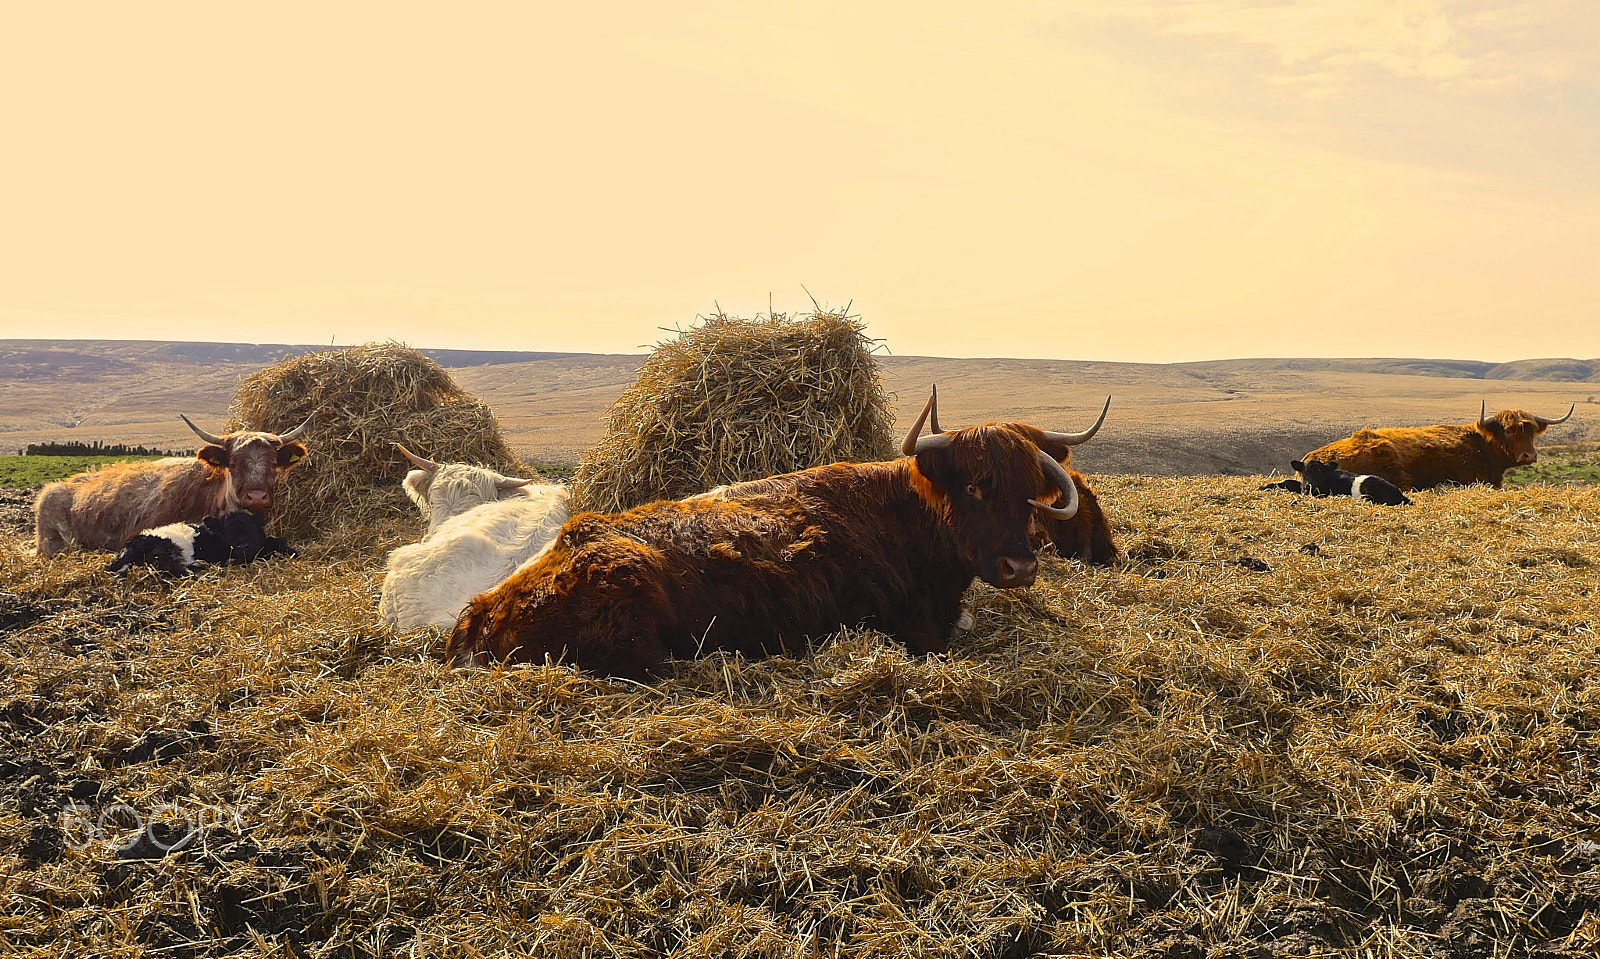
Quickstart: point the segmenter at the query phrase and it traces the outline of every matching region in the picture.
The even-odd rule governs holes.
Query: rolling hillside
[[[941,411],[951,425],[1006,418],[1071,430],[1088,424],[1106,395],[1114,395],[1112,414],[1102,435],[1075,455],[1081,468],[1094,472],[1165,474],[1258,473],[1286,470],[1289,458],[1362,426],[1471,421],[1482,401],[1491,408],[1520,407],[1555,416],[1576,402],[1580,413],[1549,436],[1550,442],[1600,442],[1600,416],[1583,409],[1600,399],[1600,359],[1532,359],[1500,364],[1466,360],[1264,358],[1164,364],[989,358],[962,359],[884,355],[884,380],[903,419],[916,414],[932,382],[941,386]],[[311,346],[123,341],[0,340],[0,453],[34,442],[75,439],[171,446],[193,442],[177,413],[220,429],[239,378],[289,355],[320,348]],[[534,462],[571,463],[604,434],[604,412],[633,378],[639,355],[425,350],[496,410],[514,450]]]

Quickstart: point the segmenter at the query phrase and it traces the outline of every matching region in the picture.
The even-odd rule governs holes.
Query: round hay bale
[[[743,319],[719,314],[659,345],[642,366],[636,380],[610,408],[606,438],[585,455],[573,478],[573,509],[613,512],[657,499],[685,497],[718,485],[754,479],[838,461],[871,461],[893,457],[892,420],[874,353],[879,344],[865,335],[863,322],[845,312],[819,312],[792,318],[783,314]]]
[[[293,356],[247,377],[229,405],[229,429],[286,431],[316,412],[316,417],[302,437],[309,455],[287,475],[274,508],[273,523],[279,533],[293,540],[319,539],[332,530],[343,531],[389,519],[409,508],[399,485],[411,466],[395,447],[396,442],[439,462],[461,462],[486,466],[512,475],[537,476],[509,451],[490,408],[460,387],[444,369],[422,352],[391,341]]]

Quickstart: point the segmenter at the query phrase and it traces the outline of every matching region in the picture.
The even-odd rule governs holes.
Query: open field
[[[1106,363],[1062,360],[952,359],[884,355],[881,364],[899,421],[913,419],[935,381],[941,388],[941,412],[952,426],[1002,418],[1073,430],[1088,426],[1108,392],[1115,398],[1104,432],[1074,458],[1087,471],[1162,475],[1247,474],[1287,471],[1289,459],[1362,426],[1470,422],[1484,400],[1490,409],[1518,407],[1553,416],[1578,403],[1574,419],[1550,432],[1547,442],[1600,443],[1600,361],[1556,360],[1498,364],[1435,360],[1239,360],[1181,364]],[[306,347],[0,340],[0,452],[11,452],[28,443],[70,439],[138,443],[166,448],[192,446],[194,437],[176,416],[182,411],[208,429],[220,429],[240,378]],[[461,385],[494,408],[513,451],[530,463],[573,464],[604,435],[604,412],[632,380],[641,356],[550,354],[478,354],[433,350]]]
[[[375,615],[386,550],[417,537],[421,525],[397,488],[372,525],[347,525],[293,558],[176,581],[104,574],[105,554],[31,555],[31,489],[0,490],[0,956],[955,956],[1272,957],[1331,955],[1577,959],[1600,949],[1600,696],[1591,680],[1600,647],[1600,486],[1565,484],[1592,476],[1600,419],[1578,368],[1513,367],[1562,380],[1491,380],[1481,367],[1377,361],[1255,361],[1177,366],[888,357],[884,371],[903,423],[937,380],[946,426],[1005,417],[1077,430],[1109,391],[1117,396],[1105,431],[1073,454],[1098,491],[1129,560],[1109,570],[1046,557],[1039,585],[1022,591],[972,590],[977,626],[944,656],[916,657],[885,635],[848,629],[801,659],[680,662],[646,687],[552,667],[461,672],[443,666],[439,633],[388,629]],[[1553,430],[1530,486],[1422,492],[1404,509],[1257,490],[1262,476],[1155,476],[1136,473],[1262,472],[1357,424],[1470,420],[1480,397],[1553,415],[1578,402],[1575,419]],[[190,443],[173,404],[215,428],[239,377],[273,361],[244,348],[184,356],[120,346],[76,361],[30,354],[27,376],[0,376],[5,438]],[[575,461],[639,358],[547,356],[453,367],[456,379],[495,408],[517,449],[532,462]]]
[[[1472,488],[1418,495],[1415,507],[1390,509],[1255,490],[1258,478],[1095,477],[1130,562],[1109,571],[1051,559],[1034,589],[973,591],[978,626],[946,655],[920,659],[879,633],[847,631],[802,660],[683,662],[648,687],[547,667],[461,673],[442,666],[438,634],[388,630],[374,614],[384,549],[418,533],[411,517],[306,547],[298,558],[177,581],[103,574],[104,554],[33,558],[21,501],[0,503],[0,539],[0,953],[11,956],[133,955],[941,956],[1253,957],[1319,955],[1592,957],[1600,944],[1600,698],[1592,679],[1600,638],[1600,487]]]
[[[35,487],[116,462],[160,459],[160,456],[32,456],[0,455],[0,488],[20,488]]]

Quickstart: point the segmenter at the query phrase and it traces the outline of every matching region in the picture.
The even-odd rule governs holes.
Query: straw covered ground
[[[395,447],[397,441],[430,460],[482,465],[517,476],[538,475],[517,460],[503,440],[493,410],[459,386],[449,373],[422,352],[392,341],[292,356],[245,377],[229,407],[229,428],[286,432],[315,413],[315,418],[300,439],[310,449],[307,458],[292,469],[292,480],[282,484],[273,515],[273,530],[292,539],[347,536],[351,530],[395,521],[410,508],[398,485],[411,467]]]
[[[1096,477],[1130,561],[1109,571],[1046,558],[1041,585],[1022,591],[973,590],[978,626],[947,655],[919,659],[885,636],[849,630],[801,660],[685,662],[651,686],[599,679],[554,666],[459,673],[441,665],[436,633],[389,631],[374,614],[383,558],[312,543],[297,558],[180,581],[105,576],[102,555],[34,559],[15,524],[0,539],[0,954],[127,956],[963,956],[1275,957],[1279,956],[1592,957],[1600,946],[1600,702],[1594,682],[1600,602],[1600,488],[1564,486],[1423,493],[1409,509],[1257,491],[1258,479]],[[410,520],[369,532],[383,546],[416,534]]]
[[[718,486],[841,461],[876,461],[893,456],[892,419],[874,352],[879,344],[865,335],[863,321],[843,310],[800,316],[774,314],[745,319],[718,314],[658,345],[641,366],[636,379],[609,409],[605,439],[585,453],[573,479],[573,509],[612,512],[655,500],[682,498]]]

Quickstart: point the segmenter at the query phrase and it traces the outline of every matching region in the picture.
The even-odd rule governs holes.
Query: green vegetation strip
[[[0,487],[15,488],[28,488],[38,486],[113,463],[129,460],[152,460],[162,458],[158,456],[31,456],[5,455],[0,457]]]
[[[1509,480],[1518,485],[1541,484],[1557,485],[1576,482],[1591,484],[1600,483],[1600,449],[1587,451],[1555,453],[1541,452],[1539,462],[1532,465],[1514,470],[1506,474]]]

